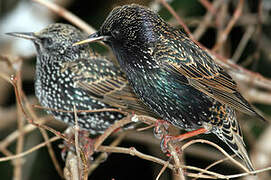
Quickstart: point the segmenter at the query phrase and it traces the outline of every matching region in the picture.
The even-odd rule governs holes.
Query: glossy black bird
[[[87,36],[73,26],[59,23],[50,25],[39,32],[33,33],[6,33],[9,35],[31,40],[34,44],[37,51],[37,56],[35,82],[35,93],[42,106],[52,109],[48,113],[53,114],[55,118],[69,124],[74,125],[74,113],[58,111],[57,110],[73,111],[73,105],[78,110],[96,110],[106,108],[121,108],[128,111],[143,114],[147,114],[148,108],[144,107],[143,103],[139,101],[131,90],[125,77],[123,72],[117,67],[105,58],[91,52],[88,45],[84,45],[73,47],[73,43]],[[77,112],[79,126],[93,134],[101,133],[116,121],[121,119],[126,115],[121,113],[105,111],[95,113]],[[108,100],[112,105],[105,104]]]
[[[181,31],[176,29],[168,24],[158,15],[152,11],[144,7],[132,4],[115,8],[106,19],[98,32],[91,35],[87,39],[74,44],[75,45],[102,40],[111,47],[128,79],[135,92],[142,101],[156,113],[164,119],[176,126],[189,131],[194,130],[194,134],[205,133],[210,132],[215,134],[227,144],[239,157],[243,159],[250,170],[254,170],[246,151],[242,135],[235,113],[235,109],[263,119],[242,96],[238,91],[236,83],[219,65],[215,63],[211,56],[197,45]]]

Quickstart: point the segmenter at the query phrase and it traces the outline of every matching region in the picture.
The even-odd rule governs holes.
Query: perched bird
[[[190,134],[213,133],[225,142],[239,157],[243,159],[250,170],[254,170],[246,150],[241,131],[235,113],[235,109],[263,119],[242,96],[238,91],[236,82],[217,64],[214,61],[208,53],[197,45],[185,34],[166,23],[160,16],[143,6],[132,4],[115,8],[108,16],[100,28],[99,31],[89,36],[89,38],[74,44],[74,46],[80,44],[97,41],[102,41],[109,45],[112,49],[117,58],[122,70],[124,71],[134,91],[143,102],[151,109],[165,120],[180,128],[190,131]]]
[[[131,112],[143,114],[148,114],[148,110],[141,101],[139,101],[131,89],[123,73],[119,68],[103,57],[99,55],[91,53],[88,45],[84,45],[73,47],[73,43],[87,36],[73,26],[58,23],[50,25],[39,32],[33,33],[23,33],[19,32],[7,33],[9,35],[31,40],[34,44],[37,51],[37,56],[35,80],[35,93],[41,105],[52,110],[48,110],[48,113],[53,114],[55,118],[71,125],[75,124],[73,109],[75,105],[77,110],[97,110],[105,108],[121,108]],[[79,126],[93,134],[101,133],[116,121],[125,117],[125,114],[118,112],[105,111],[103,112],[77,112]],[[108,100],[112,105],[105,104]],[[113,103],[117,101],[119,103]]]

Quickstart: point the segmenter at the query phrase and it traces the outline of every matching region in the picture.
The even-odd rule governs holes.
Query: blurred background
[[[261,85],[255,85],[254,81],[261,81],[261,76],[271,78],[271,0],[264,0],[169,0],[168,2],[189,28],[195,38],[207,48],[211,49],[219,43],[226,27],[231,20],[236,9],[242,4],[242,12],[224,40],[214,52],[254,73],[248,74],[244,73],[239,69],[231,69],[231,66],[226,67],[236,80],[243,95],[269,119],[271,112],[271,81],[267,80]],[[71,23],[40,4],[29,0],[0,0],[0,72],[9,76],[15,73],[7,62],[6,58],[12,59],[15,63],[18,58],[22,59],[22,88],[30,103],[37,104],[34,92],[35,50],[31,42],[6,36],[5,32],[35,32],[54,22]],[[177,28],[181,28],[180,24],[158,0],[94,0],[90,1],[76,0],[56,0],[51,1],[65,8],[76,15],[96,29],[100,26],[111,10],[115,7],[121,5],[135,3],[147,6],[158,12],[164,19]],[[155,179],[163,166],[133,156],[122,154],[110,154],[106,160],[90,175],[88,179]],[[271,127],[269,122],[264,123],[257,119],[238,113],[238,118],[242,128],[249,153],[256,169],[271,166]],[[43,148],[24,157],[21,163],[22,172],[18,175],[15,170],[19,165],[14,161],[0,162],[0,169],[1,179],[14,179],[14,177],[22,177],[18,179],[61,179],[54,166],[46,148]],[[3,78],[0,79],[0,157],[4,157],[10,152],[14,154],[18,150],[16,140],[4,147],[3,143],[18,129],[18,119],[25,119],[16,107],[16,99],[12,85]],[[161,152],[159,140],[154,138],[152,130],[140,132],[129,131],[124,140],[119,146],[126,147],[134,147],[141,152],[166,160],[167,156]],[[215,149],[205,144],[196,144],[189,147],[184,154],[184,163],[188,165],[204,168],[213,162],[225,157]],[[32,130],[24,135],[23,152],[44,141],[38,130]],[[226,174],[235,174],[243,172],[230,162],[227,161],[210,169],[215,172]],[[40,117],[48,120],[47,124],[56,129],[62,131],[67,127],[63,123],[57,122],[40,110],[35,109]],[[63,142],[58,141],[53,143],[53,148],[63,169],[65,163],[61,158],[61,150],[58,145]],[[212,135],[204,135],[199,138],[209,139],[224,148],[228,153],[233,154],[222,142]],[[93,43],[92,47],[97,51],[114,59],[112,54],[108,49]],[[166,170],[160,179],[177,179],[172,170]],[[271,179],[271,171],[259,174],[259,179]],[[255,176],[239,178],[242,179],[255,179]],[[242,81],[242,76],[252,81]],[[106,143],[111,143],[113,138]]]

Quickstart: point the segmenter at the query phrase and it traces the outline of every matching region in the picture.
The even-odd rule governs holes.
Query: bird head
[[[141,58],[142,61],[144,58],[149,61],[150,61],[152,49],[155,45],[160,39],[163,29],[168,27],[165,21],[161,18],[154,12],[145,7],[134,4],[130,5],[126,5],[113,9],[104,22],[100,28],[96,33],[92,34],[86,39],[78,42],[73,45],[76,45],[98,41],[102,41],[107,44],[111,47],[118,60],[121,66],[124,63],[131,65],[149,67],[150,62],[138,62]]]
[[[37,50],[39,55],[56,56],[60,55],[71,56],[71,57],[76,56],[77,53],[82,53],[83,50],[88,51],[89,51],[89,46],[87,45],[83,45],[75,47],[72,46],[72,44],[81,39],[87,37],[84,34],[74,27],[70,25],[66,24],[56,23],[50,25],[38,32],[17,32],[5,33],[8,35],[26,39],[31,40],[34,44]]]
[[[155,41],[159,38],[159,30],[167,25],[157,14],[145,7],[135,4],[130,5],[126,5],[118,7],[112,10],[100,28],[99,31],[89,36],[89,38],[83,41],[76,43],[76,45],[90,42],[99,41],[103,41],[107,44],[111,46],[139,45],[143,45],[147,43],[151,43]]]

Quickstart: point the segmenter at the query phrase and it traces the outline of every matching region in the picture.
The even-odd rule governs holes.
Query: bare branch
[[[86,32],[90,34],[91,34],[97,31],[96,30],[85,22],[75,15],[65,9],[66,8],[61,7],[54,3],[50,1],[46,0],[33,0],[33,1],[38,3],[46,7],[51,10],[55,13],[69,21],[73,24],[81,29]]]
[[[53,142],[60,139],[61,138],[56,136],[54,137],[49,140],[39,144],[39,145],[36,146],[26,151],[19,154],[13,155],[14,156],[4,157],[0,158],[0,162],[8,161],[11,160],[23,157],[41,148],[45,146],[49,143]]]
[[[234,159],[225,151],[220,147],[214,143],[206,140],[200,139],[196,139],[198,140],[192,140],[188,142],[181,147],[182,151],[183,151],[189,146],[195,143],[205,143],[210,145],[216,148],[217,149],[233,162],[233,163],[237,165],[242,169],[248,173],[250,173],[250,171],[243,165]]]
[[[218,42],[215,45],[212,50],[215,51],[217,51],[226,39],[227,39],[228,35],[236,22],[241,15],[242,13],[244,2],[244,0],[239,0],[239,2],[235,11],[233,17],[230,21],[225,29],[221,35]]]

